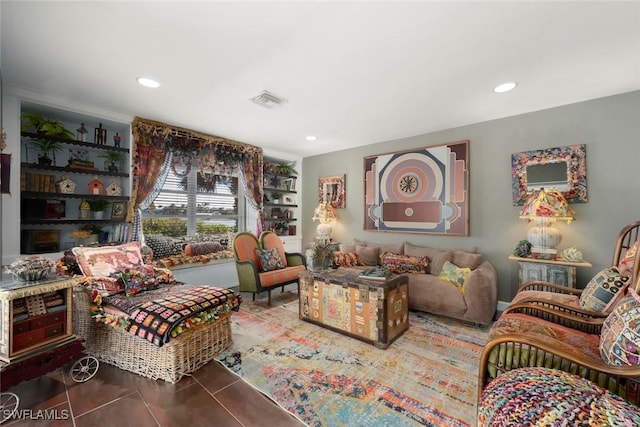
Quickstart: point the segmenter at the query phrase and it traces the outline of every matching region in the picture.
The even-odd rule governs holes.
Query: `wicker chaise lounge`
[[[137,242],[123,245],[98,248],[74,248],[75,259],[83,275],[83,283],[74,288],[74,333],[85,339],[85,352],[103,362],[152,379],[160,379],[174,383],[206,364],[232,343],[230,313],[239,309],[242,297],[237,292],[213,286],[198,286],[175,282],[170,271],[144,264]]]
[[[104,362],[151,379],[161,379],[175,384],[184,376],[192,373],[212,360],[232,343],[230,312],[221,314],[217,320],[200,324],[172,339],[161,347],[131,334],[123,329],[116,328],[97,321],[92,317],[90,295],[81,287],[75,287],[74,292],[74,332],[85,339],[85,352]]]

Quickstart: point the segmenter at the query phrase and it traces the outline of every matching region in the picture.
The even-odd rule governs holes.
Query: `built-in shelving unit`
[[[297,236],[297,227],[298,207],[297,176],[281,172],[277,165],[287,164],[287,162],[269,158],[265,158],[265,166],[263,172],[264,208],[264,217],[266,228],[275,232],[281,236]]]
[[[131,130],[129,123],[121,123],[93,116],[25,102],[21,106],[21,113],[35,113],[47,119],[59,121],[65,128],[76,135],[73,139],[44,135],[25,129],[21,133],[20,154],[21,252],[26,254],[59,252],[87,241],[77,238],[79,229],[93,228],[98,231],[97,239],[104,242],[112,241],[117,242],[126,239],[128,227],[122,214],[126,210],[130,192],[130,164]],[[95,200],[105,200],[108,204],[100,219],[84,209]],[[42,158],[43,152],[41,145],[43,141],[56,145],[56,149],[48,153],[49,162]],[[107,158],[119,155],[120,160]],[[85,132],[77,132],[82,128]]]

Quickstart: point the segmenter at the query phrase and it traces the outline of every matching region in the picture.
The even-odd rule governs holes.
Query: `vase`
[[[103,219],[104,215],[104,211],[92,211],[92,217],[93,219],[97,219],[99,220]]]

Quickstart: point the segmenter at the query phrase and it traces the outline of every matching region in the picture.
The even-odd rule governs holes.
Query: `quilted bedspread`
[[[113,306],[130,316],[125,328],[132,334],[147,340],[160,347],[171,339],[173,329],[188,322],[190,318],[198,322],[215,320],[219,314],[231,311],[238,311],[241,303],[241,295],[229,289],[207,286],[200,286],[184,284],[174,284],[128,297],[123,294],[119,294],[103,298],[103,303]]]

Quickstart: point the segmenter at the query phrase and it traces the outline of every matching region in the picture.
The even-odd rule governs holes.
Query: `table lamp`
[[[330,236],[332,232],[332,225],[337,219],[336,209],[329,203],[325,202],[321,202],[315,209],[312,219],[314,221],[319,221],[316,231],[317,231],[317,240],[326,243],[330,242]]]
[[[546,190],[542,187],[540,190],[534,191],[526,201],[519,216],[520,219],[526,219],[534,222],[534,226],[529,229],[527,233],[527,239],[532,245],[531,253],[535,256],[543,258],[555,258],[557,253],[556,246],[561,242],[562,236],[560,232],[553,224],[557,221],[565,221],[569,224],[575,217],[566,200],[562,193],[556,189],[552,189]]]

